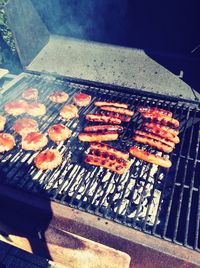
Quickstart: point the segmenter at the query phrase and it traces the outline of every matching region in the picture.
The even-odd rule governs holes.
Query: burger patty
[[[30,132],[37,132],[38,130],[38,126],[37,121],[33,120],[35,119],[27,118],[19,118],[21,119],[17,119],[13,125],[13,127],[12,127],[16,133],[22,136],[25,135]]]
[[[65,141],[67,139],[71,137],[71,130],[67,127],[62,124],[55,124],[57,125],[53,125],[49,128],[48,133],[50,139],[55,142]]]
[[[26,150],[30,150],[35,151],[40,150],[45,146],[47,145],[48,141],[47,137],[43,134],[38,132],[30,132],[28,133],[22,137],[22,149]]]

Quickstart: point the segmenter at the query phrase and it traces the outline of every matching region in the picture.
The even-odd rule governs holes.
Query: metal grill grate
[[[39,91],[40,101],[46,104],[48,113],[38,120],[41,132],[45,133],[51,124],[65,122],[57,115],[63,104],[53,104],[46,97],[54,90],[65,90],[70,96],[68,103],[72,101],[74,93],[80,90],[92,96],[92,102],[89,106],[79,109],[79,118],[63,123],[72,130],[73,134],[71,138],[63,144],[57,145],[50,141],[46,147],[57,148],[63,154],[63,162],[56,170],[43,172],[36,169],[32,161],[37,153],[27,152],[21,149],[19,136],[16,136],[17,146],[12,151],[0,155],[0,183],[45,197],[50,199],[114,221],[119,223],[185,246],[200,251],[199,227],[200,221],[200,181],[198,177],[200,169],[200,152],[199,148],[200,138],[200,110],[197,105],[168,98],[135,91],[97,87],[76,83],[62,79],[50,79],[36,75],[27,74],[3,94],[0,113],[3,113],[3,107],[6,102],[16,98],[20,98],[22,92],[29,87],[36,87]],[[83,156],[89,144],[79,142],[77,136],[88,123],[85,119],[86,114],[97,110],[93,104],[94,100],[110,100],[123,102],[129,104],[130,109],[136,110],[137,106],[155,106],[171,110],[176,118],[181,122],[180,133],[180,142],[170,156],[173,164],[169,170],[147,163],[132,157],[132,164],[129,171],[123,175],[118,175],[102,168],[86,165],[83,161]],[[120,149],[127,150],[134,143],[131,139],[134,130],[140,126],[142,117],[136,112],[130,123],[124,123],[125,130],[118,141],[110,143]],[[11,127],[16,118],[7,115],[8,123],[5,131],[12,133]],[[156,151],[147,146],[147,150]]]

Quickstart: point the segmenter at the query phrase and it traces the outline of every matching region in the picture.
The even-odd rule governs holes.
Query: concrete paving
[[[150,92],[158,93],[170,96],[180,97],[194,100],[195,98],[194,94],[190,86],[180,79],[180,73],[174,74],[150,56],[143,50],[129,48],[105,44],[103,43],[89,42],[76,39],[68,38],[61,36],[51,35],[48,43],[39,53],[27,67],[28,70],[51,73],[64,76],[92,81],[139,89]],[[177,59],[173,60],[175,65]],[[197,91],[195,95],[200,96]]]

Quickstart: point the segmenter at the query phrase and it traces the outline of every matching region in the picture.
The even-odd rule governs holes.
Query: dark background
[[[178,75],[182,69],[184,73],[183,80],[196,90],[200,89],[199,81],[200,59],[200,0],[194,0],[189,1],[171,0],[167,1],[147,0],[31,0],[51,33],[88,40],[114,44],[135,48],[143,49],[150,57],[169,70]]]
[[[138,48],[146,49],[159,52],[188,54],[195,47],[200,44],[200,8],[199,1],[180,1],[178,0],[168,1],[120,0],[52,0],[48,1],[32,0],[37,9],[44,20],[49,30],[53,33],[91,40]]]
[[[51,0],[46,2],[38,0],[32,0],[38,11],[45,22],[49,30],[53,33],[88,40],[108,43],[142,49],[153,59],[166,68],[179,76],[181,69],[184,73],[183,80],[193,88],[199,91],[200,89],[199,77],[200,63],[200,0],[187,1],[173,0],[152,1],[146,0],[62,0]]]

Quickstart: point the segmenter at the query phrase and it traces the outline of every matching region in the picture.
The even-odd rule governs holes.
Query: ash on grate
[[[109,214],[117,214],[121,216],[125,216],[131,219],[137,217],[136,220],[143,221],[146,219],[147,223],[151,225],[154,223],[157,212],[161,194],[161,191],[155,187],[155,176],[158,169],[156,165],[143,165],[138,179],[138,172],[137,168],[140,169],[141,161],[137,161],[134,165],[134,172],[128,172],[121,176],[116,175],[109,171],[105,171],[103,168],[99,168],[98,174],[94,177],[92,176],[96,169],[90,173],[83,168],[79,173],[78,168],[78,165],[68,177],[60,191],[61,195],[63,193],[69,197],[73,197],[76,201],[88,204],[87,207],[103,208],[104,210],[109,211]],[[72,179],[76,174],[74,173],[78,173],[75,180]]]

